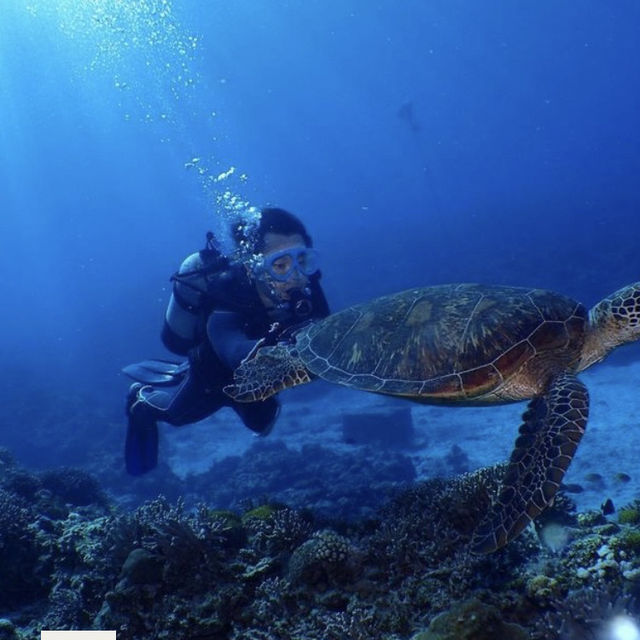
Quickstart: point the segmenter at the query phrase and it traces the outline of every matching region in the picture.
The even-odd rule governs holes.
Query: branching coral
[[[260,519],[254,518],[246,520],[245,526],[252,536],[252,542],[256,548],[270,555],[291,552],[302,543],[311,535],[312,527],[310,520],[297,511],[287,508],[275,509],[269,517]]]

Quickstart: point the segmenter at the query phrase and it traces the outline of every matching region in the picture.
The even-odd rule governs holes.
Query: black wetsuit
[[[223,268],[207,278],[207,292],[202,296],[201,320],[197,332],[198,342],[191,347],[178,337],[165,322],[162,337],[165,346],[176,353],[189,356],[189,369],[185,377],[175,390],[169,391],[165,388],[144,387],[144,395],[129,399],[128,412],[129,421],[125,458],[129,473],[139,476],[157,465],[157,420],[180,426],[203,420],[225,406],[232,408],[248,428],[259,434],[269,433],[278,413],[279,403],[276,397],[252,403],[238,403],[226,395],[222,389],[233,381],[233,371],[258,340],[268,335],[274,322],[278,321],[278,332],[305,321],[322,318],[329,314],[328,304],[319,282],[320,273],[310,276],[304,316],[299,315],[290,305],[285,304],[274,312],[267,311],[254,286],[249,280],[243,265],[232,265],[220,264]]]

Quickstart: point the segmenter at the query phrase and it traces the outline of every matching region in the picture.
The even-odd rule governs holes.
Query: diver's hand
[[[280,323],[276,322],[272,323],[266,336],[257,341],[249,352],[244,358],[241,363],[242,364],[255,358],[260,349],[265,347],[274,346],[280,342],[279,337],[281,333],[280,328]]]
[[[312,323],[309,319],[304,321],[284,328],[278,332],[277,339],[275,344],[294,344],[295,342],[297,333],[303,328]]]
[[[262,347],[268,346],[267,338],[265,337],[258,340],[254,345],[246,356],[241,360],[240,366],[255,358]]]
[[[293,344],[295,341],[295,336],[298,331],[310,322],[305,320],[305,322],[283,328],[281,323],[276,322],[272,323],[266,336],[258,340],[243,360],[241,364],[249,361],[256,357],[259,351],[263,348],[275,346],[281,344]]]

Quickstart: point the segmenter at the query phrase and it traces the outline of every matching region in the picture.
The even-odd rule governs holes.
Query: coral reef
[[[285,640],[300,638],[307,640],[438,640],[500,638],[507,640],[572,640],[598,638],[614,615],[637,615],[640,586],[640,523],[624,514],[638,505],[625,506],[616,520],[597,512],[577,514],[573,503],[562,493],[539,523],[499,552],[487,556],[471,555],[468,545],[473,527],[492,501],[504,469],[500,465],[449,479],[434,479],[403,489],[365,518],[328,519],[323,513],[270,501],[250,501],[236,511],[159,497],[129,511],[109,505],[93,479],[67,468],[39,476],[19,468],[4,450],[0,454],[0,638],[35,640],[41,628],[66,629],[116,628],[119,640],[175,638]],[[275,458],[290,456],[280,451]]]
[[[30,601],[34,596],[38,597],[47,593],[48,587],[47,571],[42,567],[41,556],[43,550],[38,539],[37,514],[21,497],[0,488],[0,586],[0,611],[9,607],[21,605]]]

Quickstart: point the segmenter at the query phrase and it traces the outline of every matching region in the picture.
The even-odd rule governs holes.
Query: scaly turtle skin
[[[640,283],[633,283],[606,298],[588,312],[582,304],[554,292],[544,290],[473,284],[456,284],[413,289],[354,306],[301,329],[295,335],[295,342],[257,348],[235,373],[235,383],[224,390],[237,401],[256,401],[317,377],[354,388],[406,398],[426,404],[479,405],[530,399],[500,492],[492,509],[477,527],[471,544],[474,551],[484,553],[494,551],[513,539],[552,501],[585,430],[589,403],[587,390],[574,374],[603,359],[616,346],[640,338]]]

